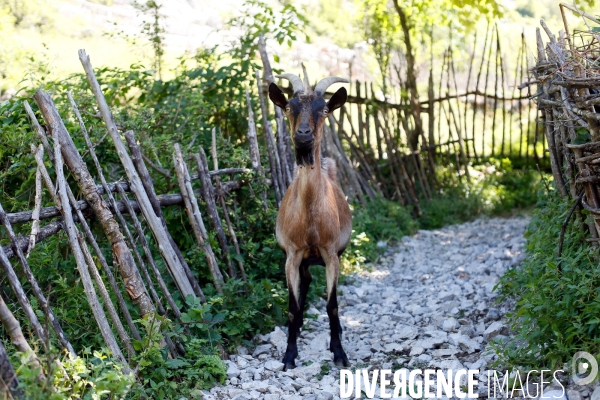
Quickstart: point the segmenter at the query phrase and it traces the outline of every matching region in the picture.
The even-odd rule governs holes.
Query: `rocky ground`
[[[505,270],[518,264],[524,257],[524,234],[528,221],[524,218],[485,219],[432,231],[420,231],[392,248],[368,271],[351,276],[347,284],[339,286],[341,323],[344,329],[343,346],[354,368],[391,369],[479,369],[483,376],[494,355],[487,344],[492,339],[498,340],[509,333],[502,319],[510,304],[497,305],[493,288]],[[299,350],[298,369],[282,371],[281,359],[286,347],[286,327],[278,327],[271,333],[257,338],[257,347],[249,350],[241,347],[227,362],[229,378],[225,386],[214,388],[205,394],[205,399],[302,399],[307,400],[338,399],[340,374],[328,349],[329,327],[324,300],[309,307],[307,319],[298,343]],[[487,398],[487,388],[480,383],[480,397]]]

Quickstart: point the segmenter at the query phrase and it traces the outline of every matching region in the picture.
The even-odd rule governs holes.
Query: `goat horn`
[[[319,81],[316,85],[314,89],[314,91],[319,93],[320,95],[324,94],[328,87],[335,83],[341,82],[344,83],[348,83],[350,82],[346,79],[338,77],[328,77]]]
[[[302,80],[297,76],[293,74],[289,73],[284,73],[286,74],[281,74],[276,76],[277,78],[281,78],[286,79],[292,84],[294,94],[298,92],[300,92],[304,91],[304,86]]]

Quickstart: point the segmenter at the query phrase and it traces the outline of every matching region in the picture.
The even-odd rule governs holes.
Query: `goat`
[[[331,77],[321,80],[312,91],[308,84],[305,88],[300,78],[292,74],[284,74],[276,76],[289,80],[293,88],[293,96],[289,101],[275,82],[269,85],[269,97],[274,104],[283,109],[289,121],[295,150],[296,166],[293,179],[284,196],[277,216],[276,235],[278,243],[286,254],[285,270],[289,296],[289,330],[287,347],[283,360],[285,370],[295,368],[295,359],[298,355],[297,340],[302,325],[306,296],[312,279],[309,269],[310,264],[326,266],[327,298],[327,309],[331,334],[330,347],[336,365],[348,367],[350,364],[341,344],[341,330],[336,293],[340,265],[339,258],[349,243],[352,227],[352,215],[345,197],[337,181],[335,162],[328,158],[321,159],[321,141],[324,121],[333,111],[341,107],[347,100],[346,88],[340,88],[326,103],[323,96],[327,88],[336,82],[349,82],[343,78]]]

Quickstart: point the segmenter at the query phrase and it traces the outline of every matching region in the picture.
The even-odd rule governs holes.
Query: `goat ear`
[[[331,97],[327,104],[328,109],[330,113],[344,105],[347,99],[347,93],[346,88],[342,87]]]
[[[282,91],[275,83],[271,83],[269,86],[269,97],[274,104],[283,109],[285,109],[288,104],[288,101],[286,97]]]

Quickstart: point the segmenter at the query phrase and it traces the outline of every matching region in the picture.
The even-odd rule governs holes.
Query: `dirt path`
[[[524,233],[529,220],[524,218],[485,219],[432,231],[420,231],[412,237],[405,237],[399,245],[390,249],[372,270],[350,277],[349,283],[340,286],[340,314],[344,331],[343,346],[354,368],[382,368],[396,370],[402,368],[478,369],[483,372],[493,356],[484,350],[488,341],[508,332],[502,321],[506,310],[495,305],[496,294],[491,290],[506,269],[519,263],[524,257]],[[240,349],[239,354],[227,362],[229,379],[226,386],[213,388],[205,399],[291,399],[318,400],[339,398],[339,370],[334,366],[328,349],[329,331],[325,301],[309,307],[308,314],[317,315],[316,319],[307,319],[298,342],[299,348],[298,368],[284,372],[280,361],[286,345],[285,328],[276,328],[274,332],[258,338],[259,345],[253,350]]]

